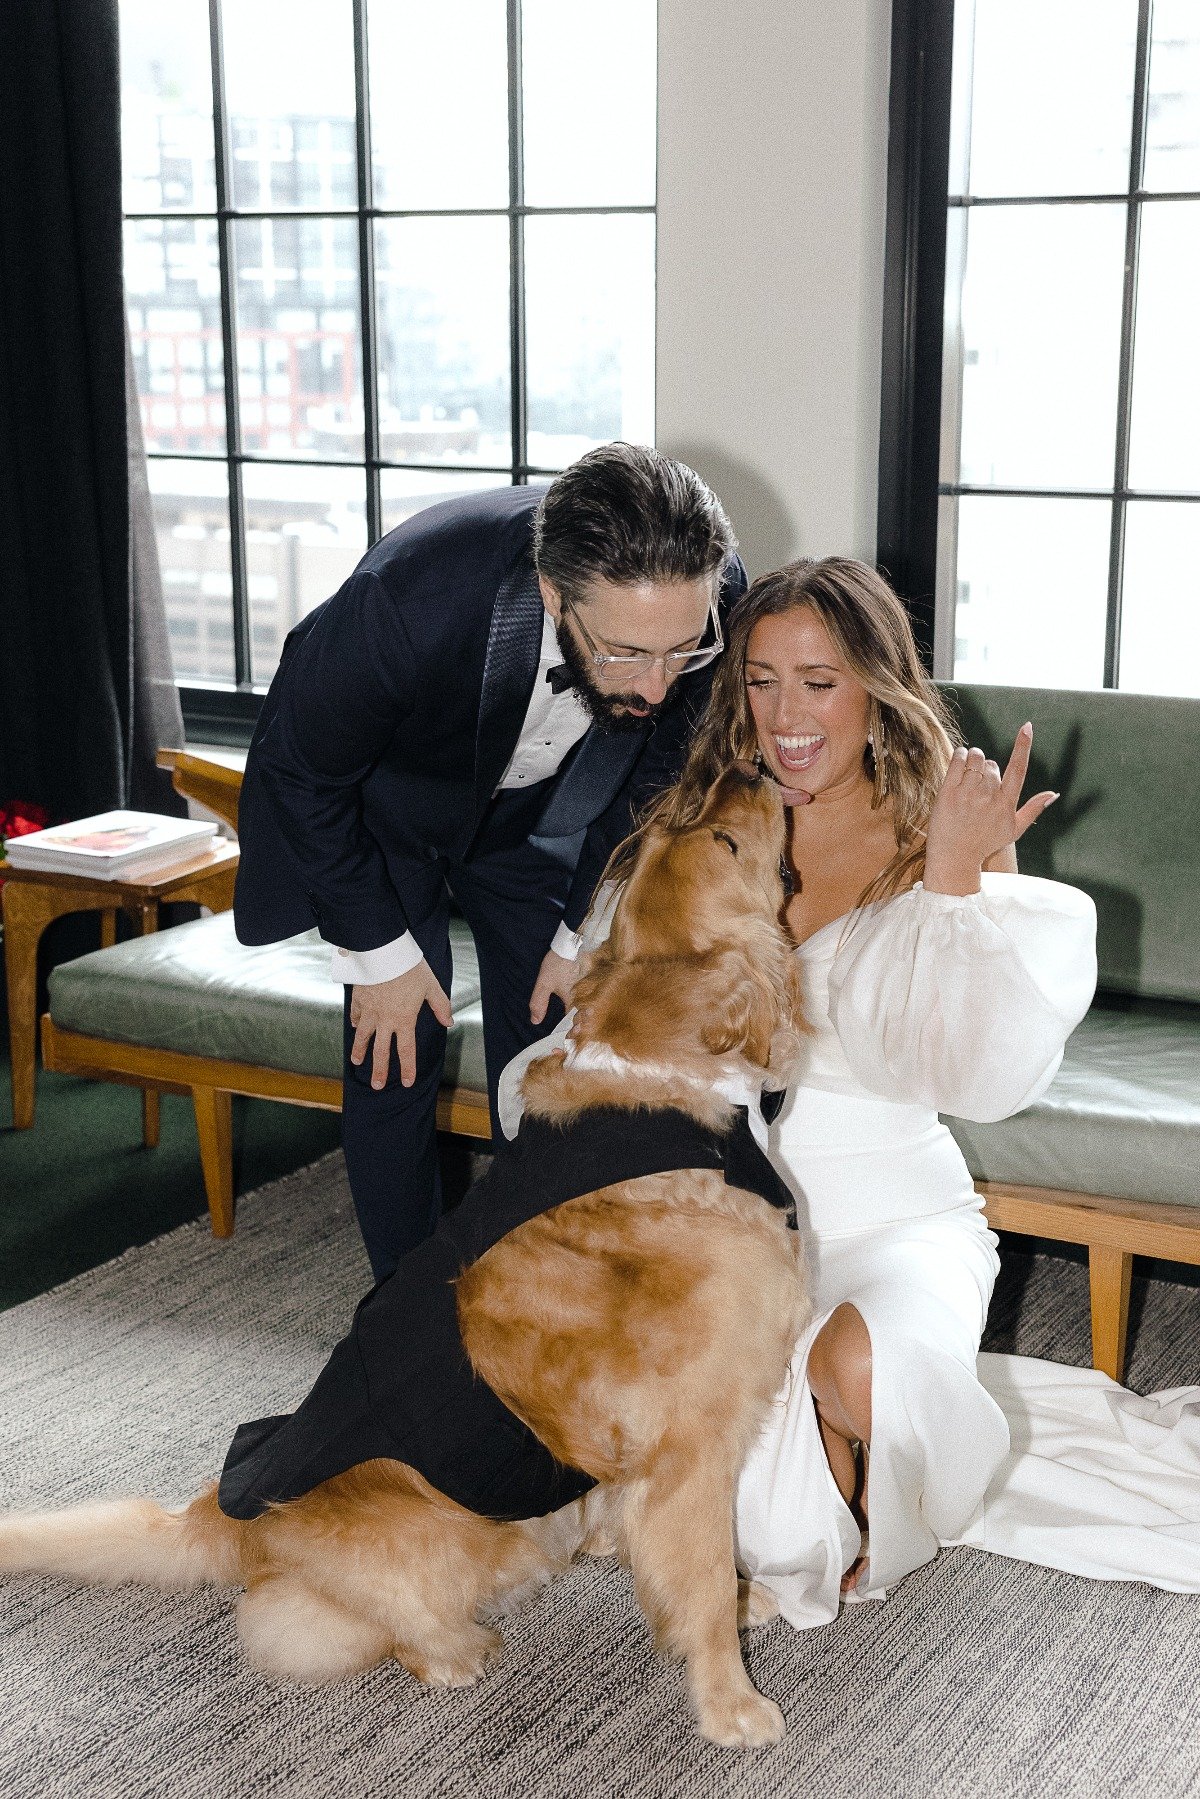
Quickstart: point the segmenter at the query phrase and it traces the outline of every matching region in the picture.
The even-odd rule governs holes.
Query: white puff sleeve
[[[1095,907],[1089,896],[1071,886],[1035,877],[984,873],[981,892],[963,897],[925,891],[921,885],[857,916],[839,948],[830,973],[830,1016],[851,1071],[871,1091],[976,1122],[993,1122],[1019,1111],[1042,1095],[1057,1070],[1067,1038],[1089,1008],[1096,982]]]

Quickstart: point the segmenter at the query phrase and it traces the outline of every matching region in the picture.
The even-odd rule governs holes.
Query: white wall
[[[891,0],[659,0],[659,76],[656,442],[703,473],[727,506],[752,577],[802,553],[874,556]]]

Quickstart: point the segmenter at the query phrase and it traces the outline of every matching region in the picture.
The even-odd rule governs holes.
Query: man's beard
[[[603,688],[596,681],[590,657],[580,646],[561,619],[555,627],[559,651],[572,679],[574,692],[594,723],[603,730],[611,732],[637,731],[657,720],[664,711],[676,702],[678,682],[672,683],[662,701],[649,704],[631,690],[615,691]]]

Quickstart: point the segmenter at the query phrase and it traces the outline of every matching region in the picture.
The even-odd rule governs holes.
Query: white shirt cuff
[[[344,984],[363,985],[378,984],[398,977],[416,967],[423,959],[423,954],[410,932],[406,932],[388,944],[366,951],[351,951],[337,947],[333,948],[331,974],[333,979]]]
[[[550,946],[552,951],[567,960],[574,961],[578,959],[582,945],[582,939],[580,934],[572,930],[561,921]]]

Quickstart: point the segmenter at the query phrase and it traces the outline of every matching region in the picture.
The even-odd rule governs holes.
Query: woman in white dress
[[[1085,1572],[1200,1588],[1200,1389],[1156,1409],[1090,1372],[977,1354],[999,1260],[967,1167],[939,1112],[985,1121],[1008,1117],[1036,1099],[1054,1078],[1067,1037],[1089,1007],[1096,979],[1094,904],[1078,889],[1017,874],[1014,844],[1057,796],[1045,791],[1020,804],[1033,728],[1020,731],[1006,770],[962,743],[916,652],[906,613],[885,581],[862,562],[833,558],[793,564],[754,583],[736,611],[712,697],[679,785],[661,798],[653,816],[688,824],[716,775],[735,758],[753,757],[785,790],[795,891],[787,915],[802,960],[811,1037],[769,1138],[769,1154],[798,1197],[816,1312],[738,1487],[738,1558],[797,1627],[829,1622],[842,1600],[877,1597],[948,1543],[966,1541]],[[569,1034],[570,1019],[507,1071],[500,1097],[511,1129],[520,1068]],[[592,922],[593,941],[607,931],[613,888]],[[1165,1471],[1174,1503],[1159,1504],[1156,1481]],[[1009,1422],[1022,1450],[1015,1478]]]
[[[1020,805],[1033,730],[1023,727],[1006,770],[956,740],[942,701],[922,670],[905,612],[884,580],[862,563],[833,559],[787,569],[759,584],[744,612],[709,727],[736,742],[752,726],[756,753],[792,803],[790,849],[797,890],[789,906],[815,1036],[771,1135],[774,1160],[806,1205],[817,1310],[792,1364],[790,1391],[750,1460],[739,1490],[738,1539],[745,1566],[772,1587],[792,1623],[821,1623],[836,1614],[840,1591],[879,1594],[967,1527],[1009,1447],[1005,1417],[977,1380],[976,1356],[999,1261],[966,1165],[938,1111],[980,1120],[1004,1118],[1034,1100],[1055,1075],[1066,1038],[1090,1005],[1095,983],[1095,908],[1078,890],[1017,875],[1014,844],[1056,796],[1045,792]],[[796,1510],[816,1527],[797,1556]]]

